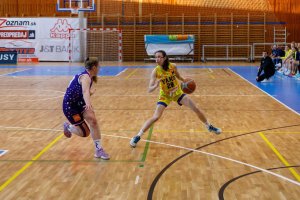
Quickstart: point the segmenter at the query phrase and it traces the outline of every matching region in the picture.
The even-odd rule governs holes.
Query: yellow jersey
[[[159,79],[161,79],[160,84],[160,96],[173,97],[183,94],[183,92],[178,81],[176,77],[175,68],[175,66],[170,63],[169,66],[169,68],[166,72],[160,65],[156,66],[156,77]]]
[[[289,56],[289,55],[293,53],[291,49],[287,50],[289,51],[285,51],[285,56],[280,58],[285,59]]]

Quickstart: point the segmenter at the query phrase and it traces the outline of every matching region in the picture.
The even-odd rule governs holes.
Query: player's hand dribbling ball
[[[196,84],[194,80],[190,78],[186,78],[184,81],[184,82],[181,83],[181,87],[184,93],[189,94],[193,93],[194,92],[196,88]]]

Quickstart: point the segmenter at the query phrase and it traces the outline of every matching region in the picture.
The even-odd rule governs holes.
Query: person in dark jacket
[[[271,57],[273,62],[276,67],[280,62],[280,67],[282,62],[282,61],[280,57],[280,52],[281,54],[280,50],[282,49],[278,48],[278,47],[275,43],[272,47]]]
[[[266,51],[265,50],[262,54],[263,58],[262,56],[260,67],[256,78],[257,82],[266,81],[268,81],[270,77],[272,77],[275,73],[275,67],[273,62]]]

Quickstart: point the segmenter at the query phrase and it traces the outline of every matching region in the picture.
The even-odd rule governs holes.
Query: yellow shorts
[[[185,94],[182,92],[181,92],[175,96],[171,97],[166,95],[161,95],[163,94],[160,95],[157,103],[158,104],[162,105],[166,107],[173,101],[175,101],[181,106],[182,104],[180,102],[182,99],[186,94]]]

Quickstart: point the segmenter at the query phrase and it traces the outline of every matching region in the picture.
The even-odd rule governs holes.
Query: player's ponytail
[[[162,54],[164,58],[166,58],[163,64],[162,68],[166,71],[169,69],[169,63],[170,65],[169,59],[165,51],[163,50],[159,50],[154,53],[156,54],[157,53],[161,53]]]
[[[85,61],[85,67],[87,70],[91,70],[93,66],[98,67],[98,62],[99,62],[97,57],[87,57]],[[93,82],[97,82],[97,76],[93,76],[92,78]]]

